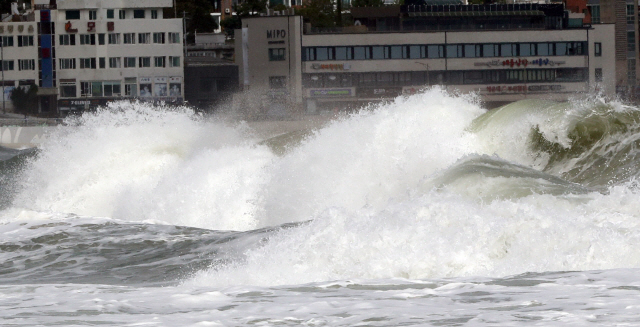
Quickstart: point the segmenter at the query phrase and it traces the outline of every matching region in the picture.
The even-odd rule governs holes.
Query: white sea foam
[[[192,282],[209,285],[281,285],[353,278],[430,278],[464,276],[502,276],[534,271],[640,268],[640,233],[638,227],[640,207],[635,186],[619,185],[606,194],[594,193],[577,195],[533,193],[514,196],[483,196],[508,189],[511,177],[484,178],[481,171],[441,187],[428,182],[463,159],[481,155],[496,155],[515,164],[535,166],[539,157],[527,147],[527,135],[532,126],[544,123],[544,114],[516,110],[520,118],[498,117],[482,130],[471,129],[472,121],[484,112],[477,104],[435,88],[423,94],[408,97],[340,119],[322,128],[280,157],[248,135],[246,126],[240,128],[220,122],[204,122],[186,109],[168,111],[145,104],[115,104],[112,108],[82,117],[82,125],[62,132],[43,145],[42,152],[25,172],[22,192],[16,197],[15,206],[34,210],[110,217],[130,221],[154,221],[212,229],[246,230],[312,219],[312,223],[280,232],[261,248],[247,250],[245,261],[215,267],[195,277]],[[544,127],[544,136],[561,144],[567,119],[560,110],[553,111],[553,124]]]

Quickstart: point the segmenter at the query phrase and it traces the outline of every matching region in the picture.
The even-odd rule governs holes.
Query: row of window
[[[98,10],[89,10],[84,12],[80,10],[65,10],[65,20],[78,20],[84,18],[90,20],[97,20],[98,16]],[[118,19],[126,19],[131,18],[138,19],[142,19],[146,18],[146,13],[145,9],[141,9],[127,10],[122,9],[118,11]],[[116,9],[106,9],[105,11],[106,15],[106,19],[115,19]],[[151,19],[156,19],[161,18],[158,10],[152,9],[149,13]],[[84,13],[88,14],[84,17],[82,17],[82,13]]]
[[[132,68],[136,67],[145,68],[150,67],[153,60],[153,67],[157,67],[161,68],[169,66],[170,67],[180,67],[180,56],[169,56],[167,61],[167,56],[156,56],[154,57],[111,57],[107,58],[103,57],[97,58],[78,58],[63,58],[59,59],[59,69],[75,69],[78,67],[81,69],[103,69],[107,68],[107,60],[108,58],[109,68]],[[75,65],[77,61],[79,65]]]
[[[130,82],[125,79],[124,88],[124,95],[122,92],[122,83],[119,81],[94,81],[80,82],[80,97],[112,97],[123,96],[134,97],[138,96],[145,97],[151,96],[164,97],[168,96],[175,97],[181,96],[181,91],[182,87],[181,83],[157,83],[145,83],[141,82],[139,86],[135,83],[135,78],[132,78]],[[77,97],[76,83],[61,83],[60,90],[60,94],[61,98],[72,98]]]
[[[17,37],[17,45],[18,47],[22,47],[33,46],[34,44],[34,37],[29,35],[18,35],[20,36],[15,36],[16,39]],[[0,39],[0,47],[12,47],[14,46],[14,36],[2,36]]]
[[[137,38],[135,33],[113,33],[105,34],[103,33],[97,34],[98,44],[103,45],[107,42],[110,44],[137,44],[148,44],[152,43],[157,44],[165,44],[167,37],[168,39],[168,43],[175,44],[180,43],[180,33],[166,32],[156,32],[152,33],[137,33]],[[96,45],[96,34],[79,34],[78,36],[80,45]],[[76,34],[64,34],[59,36],[59,45],[76,45]]]
[[[33,59],[19,59],[18,62],[18,70],[20,71],[31,70],[35,70],[35,60]],[[2,64],[0,67],[0,71],[11,71],[15,70],[14,61],[15,60],[2,60]]]
[[[560,68],[556,69],[477,70],[463,71],[437,71],[425,72],[421,71],[405,72],[354,73],[303,74],[303,86],[307,88],[361,87],[377,87],[427,85],[436,85],[495,84],[562,82],[584,82],[588,80],[588,73],[586,69],[580,68]]]
[[[350,60],[404,59],[445,58],[465,58],[535,56],[582,56],[587,54],[587,42],[543,42],[539,43],[498,43],[476,44],[458,44],[410,45],[346,46],[314,47],[303,47],[302,56],[302,61]],[[279,49],[270,49],[269,54],[271,59],[271,50]]]

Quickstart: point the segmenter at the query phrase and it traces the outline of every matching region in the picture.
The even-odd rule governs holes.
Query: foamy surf
[[[436,88],[326,122],[276,131],[255,124],[201,116],[186,108],[169,108],[137,103],[117,103],[94,113],[87,113],[54,133],[37,152],[3,161],[0,184],[4,195],[0,217],[0,296],[4,296],[2,323],[26,326],[35,324],[116,325],[329,325],[334,326],[387,325],[606,325],[631,324],[638,319],[637,309],[640,261],[640,206],[637,181],[638,109],[616,102],[590,101],[559,103],[527,100],[487,112],[472,98],[452,95]]]

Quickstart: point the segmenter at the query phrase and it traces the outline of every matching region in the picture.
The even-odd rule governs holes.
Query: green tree
[[[334,4],[332,0],[309,0],[300,8],[296,10],[296,14],[303,16],[304,22],[309,23],[314,27],[332,27],[336,26],[336,13],[334,10]]]
[[[187,35],[187,43],[194,43],[195,33],[210,33],[219,27],[215,20],[210,14],[214,10],[211,1],[207,0],[176,0],[176,8],[165,8],[163,12],[165,18],[183,18],[187,19],[185,23]]]
[[[13,104],[15,112],[24,114],[25,116],[30,115],[36,115],[38,112],[38,99],[37,95],[38,89],[37,85],[33,84],[27,87],[23,86],[19,86],[14,89],[11,93],[10,98]]]
[[[266,11],[268,0],[247,0],[232,7],[236,15],[228,17],[222,20],[220,24],[224,30],[225,34],[231,38],[233,38],[235,29],[239,29],[242,28],[242,19],[248,17],[253,16],[257,16]]]

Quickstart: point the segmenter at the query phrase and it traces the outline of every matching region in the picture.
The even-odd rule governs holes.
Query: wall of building
[[[13,105],[10,96],[11,91],[17,86],[32,81],[37,83],[39,67],[37,41],[37,24],[34,22],[11,22],[9,23],[0,24],[0,37],[7,41],[4,47],[0,47],[0,56],[5,63],[5,68],[0,75],[2,82],[0,86],[4,86],[2,90],[2,109],[10,111],[13,111]],[[27,37],[29,40],[29,44],[18,41],[18,37]]]
[[[59,10],[83,8],[87,9],[104,8],[141,8],[164,7],[172,7],[173,3],[172,0],[134,0],[136,1],[128,0],[57,0],[57,7]]]

